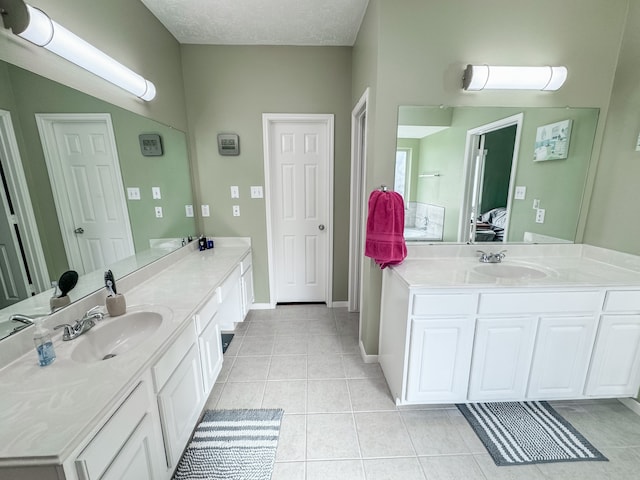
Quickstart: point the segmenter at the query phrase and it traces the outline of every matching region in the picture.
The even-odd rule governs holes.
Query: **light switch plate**
[[[201,204],[201,211],[202,217],[208,217],[210,216],[209,205],[207,204],[208,205],[203,204],[202,206]]]
[[[193,205],[185,205],[185,211],[186,217],[194,217],[194,212]]]
[[[240,206],[238,205],[233,205],[232,210],[234,218],[235,217],[239,217],[240,215]]]
[[[526,187],[524,186],[516,186],[515,189],[515,199],[524,200],[526,197]]]
[[[252,186],[250,187],[251,193],[251,198],[263,198],[263,187],[261,186]]]
[[[152,187],[152,198],[155,199],[161,199],[161,194],[160,187]]]
[[[127,198],[130,200],[140,200],[141,198],[140,193],[140,189],[137,187],[130,187],[128,188],[127,189]]]
[[[536,220],[535,218],[536,223],[544,223],[545,217],[545,209],[537,209],[536,212]]]
[[[231,198],[239,198],[239,187],[237,186],[231,186],[230,188],[231,194]]]
[[[538,199],[534,199],[533,202],[533,209],[538,209],[540,206],[540,200]]]
[[[156,206],[155,209],[155,214],[156,218],[162,218],[163,216],[163,212],[162,207],[158,206]]]

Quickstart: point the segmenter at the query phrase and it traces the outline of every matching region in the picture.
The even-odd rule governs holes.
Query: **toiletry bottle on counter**
[[[51,364],[55,360],[56,356],[52,341],[51,335],[47,329],[43,325],[43,319],[36,319],[35,322],[36,326],[33,338],[40,366],[46,366]]]
[[[206,249],[207,247],[207,242],[206,237],[202,236],[200,236],[199,239],[199,250],[202,251]]]

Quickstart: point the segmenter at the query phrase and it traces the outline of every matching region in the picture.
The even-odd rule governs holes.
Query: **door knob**
[[[319,230],[323,231],[325,228],[326,227],[322,224],[320,224],[318,228],[319,228]]]
[[[81,227],[79,227],[74,230],[74,233],[78,234],[82,234],[84,233],[84,229]]]

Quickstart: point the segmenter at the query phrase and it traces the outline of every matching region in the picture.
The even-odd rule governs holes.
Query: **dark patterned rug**
[[[524,464],[578,461],[609,461],[568,422],[545,401],[540,402],[510,402],[459,404],[457,406],[483,443],[497,466],[504,466]]]

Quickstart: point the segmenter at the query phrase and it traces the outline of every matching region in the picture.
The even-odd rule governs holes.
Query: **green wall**
[[[489,3],[472,0],[405,0],[401,2],[387,2],[371,0],[365,18],[367,29],[359,33],[354,49],[352,105],[368,85],[371,89],[374,121],[368,131],[368,162],[366,188],[371,189],[380,184],[390,184],[393,178],[393,154],[395,149],[397,109],[399,105],[449,105],[595,107],[600,109],[594,155],[590,160],[592,165],[599,151],[628,5],[628,0],[570,0],[563,2],[544,0],[533,2],[521,0],[498,0]],[[564,87],[556,92],[466,92],[461,89],[462,73],[467,63],[518,65],[566,65],[570,74]],[[381,272],[365,259],[363,294],[364,300],[361,309],[363,345],[368,354],[377,354]],[[584,212],[579,223],[579,241],[586,216]],[[586,191],[591,192],[593,177],[590,172]],[[541,21],[540,12],[554,12]]]
[[[269,302],[265,201],[261,199],[250,199],[249,186],[265,184],[262,123],[262,113],[319,113],[335,115],[334,188],[333,301],[347,301],[349,220],[351,91],[351,47],[337,47],[201,46],[197,45],[182,45],[182,54],[192,158],[194,169],[194,184],[200,203],[211,205],[211,217],[201,219],[202,231],[208,235],[252,237],[256,303]],[[236,132],[240,138],[240,155],[236,157],[221,157],[217,152],[216,135],[222,132]],[[229,188],[232,184],[240,187],[240,198],[231,200]],[[232,204],[239,204],[241,213],[239,217],[232,217]]]
[[[69,268],[66,257],[45,160],[35,119],[35,113],[109,113],[112,121],[124,187],[135,186],[141,188],[141,201],[127,201],[134,244],[136,251],[148,250],[151,238],[181,237],[196,234],[195,219],[185,217],[185,204],[193,204],[186,134],[180,131],[143,117],[17,67],[0,62],[0,92],[0,108],[10,111],[18,139],[21,156],[48,269],[52,279],[58,278],[61,273]],[[165,154],[160,157],[144,157],[140,152],[138,137],[139,133],[157,133],[161,135]],[[151,186],[161,187],[162,200],[151,200]],[[162,206],[164,216],[160,219],[155,218],[154,206]]]

